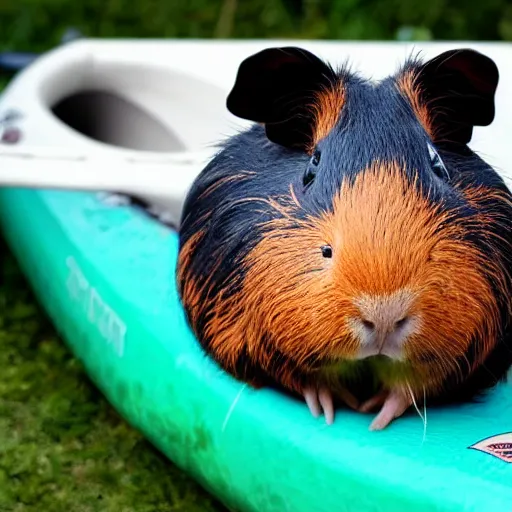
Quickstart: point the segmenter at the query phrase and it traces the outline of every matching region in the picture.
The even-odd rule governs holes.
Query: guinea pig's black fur
[[[500,175],[468,146],[474,126],[490,124],[494,117],[494,97],[498,82],[498,69],[491,59],[470,49],[448,51],[429,61],[411,59],[395,74],[375,84],[343,67],[337,71],[302,48],[272,48],[247,58],[241,65],[226,105],[233,114],[256,123],[223,142],[218,153],[199,175],[186,198],[180,229],[179,290],[189,323],[203,348],[231,375],[255,385],[279,384],[297,393],[335,359],[330,345],[318,349],[306,332],[302,338],[289,327],[289,341],[277,323],[287,315],[276,306],[271,312],[273,322],[267,329],[260,304],[267,295],[267,291],[247,291],[247,278],[256,260],[268,275],[261,278],[271,297],[274,282],[284,291],[298,284],[303,263],[310,253],[296,254],[290,245],[290,256],[297,264],[297,275],[284,275],[271,253],[258,253],[260,244],[271,236],[281,236],[282,248],[286,248],[287,230],[297,230],[336,209],[336,199],[344,183],[350,187],[372,167],[392,163],[403,173],[408,184],[442,216],[462,227],[453,243],[468,244],[480,257],[478,271],[491,286],[496,304],[496,328],[488,350],[482,358],[482,342],[474,332],[470,343],[453,351],[449,365],[441,385],[432,386],[432,401],[469,400],[504,378],[512,363],[512,197]],[[418,348],[413,365],[447,367],[433,346],[431,353]],[[296,299],[297,325],[308,325],[307,313],[317,306],[307,296]],[[374,268],[360,264],[361,280],[368,279]],[[286,228],[274,232],[276,220],[287,217]],[[321,253],[335,261],[330,240]],[[385,230],[373,238],[400,237]],[[339,332],[347,332],[342,315],[338,317]],[[320,268],[303,270],[308,280]],[[331,297],[327,298],[325,308],[336,308]],[[474,190],[485,190],[477,199],[472,200]],[[260,308],[253,316],[250,308]],[[250,315],[242,324],[240,317]],[[251,276],[251,283],[261,282]]]

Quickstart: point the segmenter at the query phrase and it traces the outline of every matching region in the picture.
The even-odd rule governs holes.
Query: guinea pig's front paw
[[[382,430],[388,426],[393,420],[401,416],[413,404],[411,397],[404,388],[396,387],[388,391],[382,391],[364,403],[359,408],[359,412],[369,412],[376,407],[381,406],[380,411],[370,425],[370,430]]]
[[[308,386],[303,389],[303,395],[307,405],[311,413],[314,417],[318,417],[323,410],[326,422],[329,425],[334,422],[334,411],[333,396],[331,391],[327,387],[323,386],[318,387],[314,386]],[[346,389],[337,390],[337,394],[343,402],[354,410],[358,409],[359,404],[356,398]]]

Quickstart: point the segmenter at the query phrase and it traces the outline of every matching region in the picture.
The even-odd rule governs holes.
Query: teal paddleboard
[[[334,425],[326,426],[323,419],[313,419],[304,403],[270,390],[253,390],[225,374],[202,351],[188,328],[174,282],[179,235],[128,206],[108,206],[93,193],[0,189],[0,218],[4,234],[41,302],[73,352],[83,362],[92,379],[118,411],[181,468],[192,475],[233,510],[261,512],[368,511],[512,511],[512,386],[507,383],[496,388],[484,403],[428,410],[426,430],[420,417],[412,412],[381,432],[368,432],[372,416],[339,410]]]

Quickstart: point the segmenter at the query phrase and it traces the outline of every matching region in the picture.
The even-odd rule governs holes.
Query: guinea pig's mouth
[[[382,360],[403,361],[404,359],[403,349],[392,344],[388,344],[380,347],[366,346],[361,347],[361,348],[355,358],[355,359],[360,360],[377,360],[384,359]]]
[[[374,355],[370,355],[366,357],[358,359],[355,362],[361,365],[368,365],[373,367],[400,368],[405,367],[406,363],[403,359],[397,359],[388,355],[382,354],[376,354]]]
[[[397,362],[392,357],[384,354],[377,354],[373,355],[370,355],[360,360],[378,364],[387,364],[393,361]]]
[[[392,368],[396,369],[401,368],[405,368],[407,365],[406,361],[402,360],[398,360],[385,354],[374,354],[363,358],[351,359],[343,358],[327,361],[321,367],[325,368],[325,366],[333,368],[338,372],[344,373],[345,371],[349,372],[353,370],[357,371],[361,369],[372,367]]]

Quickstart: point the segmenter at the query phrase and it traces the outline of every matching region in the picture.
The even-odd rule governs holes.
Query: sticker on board
[[[483,439],[468,448],[483,452],[493,456],[507,463],[512,463],[512,432],[510,432]]]

